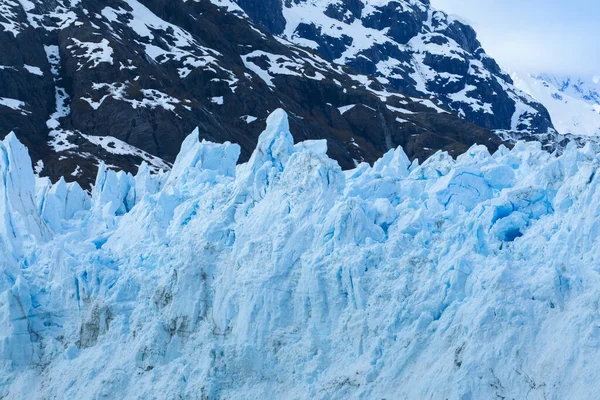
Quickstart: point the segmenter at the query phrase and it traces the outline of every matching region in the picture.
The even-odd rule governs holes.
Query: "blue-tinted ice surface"
[[[236,144],[199,142],[197,130],[186,139],[172,171],[152,176],[144,164],[136,176],[100,167],[91,196],[76,184],[34,177],[26,148],[11,133],[0,146],[0,397],[82,399],[117,398],[202,398],[387,399],[589,398],[600,392],[600,373],[595,366],[600,358],[599,159],[591,144],[581,150],[571,145],[562,156],[549,155],[534,143],[518,143],[511,151],[503,147],[491,156],[484,146],[475,146],[455,160],[441,151],[422,163],[410,162],[401,148],[390,150],[372,167],[364,163],[347,172],[327,157],[325,141],[294,143],[284,111],[274,111],[249,163],[235,166],[241,149]]]

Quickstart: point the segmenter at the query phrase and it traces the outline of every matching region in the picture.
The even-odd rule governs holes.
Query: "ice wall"
[[[293,142],[285,112],[277,110],[268,118],[267,127],[248,163],[237,165],[239,146],[199,141],[197,130],[185,140],[170,175],[152,176],[143,165],[136,177],[101,166],[91,196],[72,183],[35,181],[26,150],[11,134],[0,145],[0,218],[2,259],[0,285],[0,397],[97,399],[102,398],[354,398],[585,398],[600,391],[600,379],[594,365],[600,354],[600,261],[598,257],[600,198],[597,148],[570,146],[562,156],[547,154],[536,143],[521,143],[490,155],[484,146],[475,146],[455,160],[441,151],[422,163],[410,162],[401,148],[389,151],[372,167],[366,164],[345,172],[328,156],[325,141]]]

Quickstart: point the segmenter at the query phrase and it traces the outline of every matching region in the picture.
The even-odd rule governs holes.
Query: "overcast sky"
[[[432,5],[436,8],[461,17],[474,27],[487,53],[494,57],[504,68],[526,72],[564,74],[588,76],[600,75],[600,0],[431,0]]]

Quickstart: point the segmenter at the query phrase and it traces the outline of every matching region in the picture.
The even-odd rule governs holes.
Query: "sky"
[[[505,69],[522,72],[578,75],[582,77],[600,76],[600,0],[430,0],[433,6],[450,14],[459,16],[475,28],[486,52],[497,60]]]

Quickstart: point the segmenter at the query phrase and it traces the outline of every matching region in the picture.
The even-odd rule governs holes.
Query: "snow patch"
[[[357,105],[355,104],[350,104],[352,105],[341,106],[343,107],[338,107],[338,109],[341,115],[342,115],[347,112],[354,108]]]
[[[130,155],[140,157],[152,167],[153,171],[161,170],[166,171],[170,170],[170,165],[163,160],[129,144],[121,140],[111,136],[103,136],[83,135],[82,136],[90,142],[101,147],[108,152],[117,155]]]
[[[218,105],[223,105],[224,103],[224,101],[223,96],[219,96],[217,97],[213,97],[211,98],[211,102]]]
[[[21,115],[27,115],[31,113],[31,111],[27,110],[26,107],[26,103],[22,101],[16,99],[0,97],[0,106],[8,107],[9,108],[16,111],[20,111]]]
[[[78,65],[78,71],[85,67],[90,68],[96,68],[101,63],[113,64],[113,50],[106,38],[97,43],[91,42],[83,42],[71,37],[71,39],[76,45],[70,45],[66,47],[72,52],[74,57],[84,59],[84,62]]]
[[[24,67],[29,73],[40,76],[43,76],[43,74],[42,70],[38,67],[28,65],[24,65]]]
[[[257,120],[258,118],[253,116],[247,115],[239,118],[241,119],[248,124],[249,124]]]

